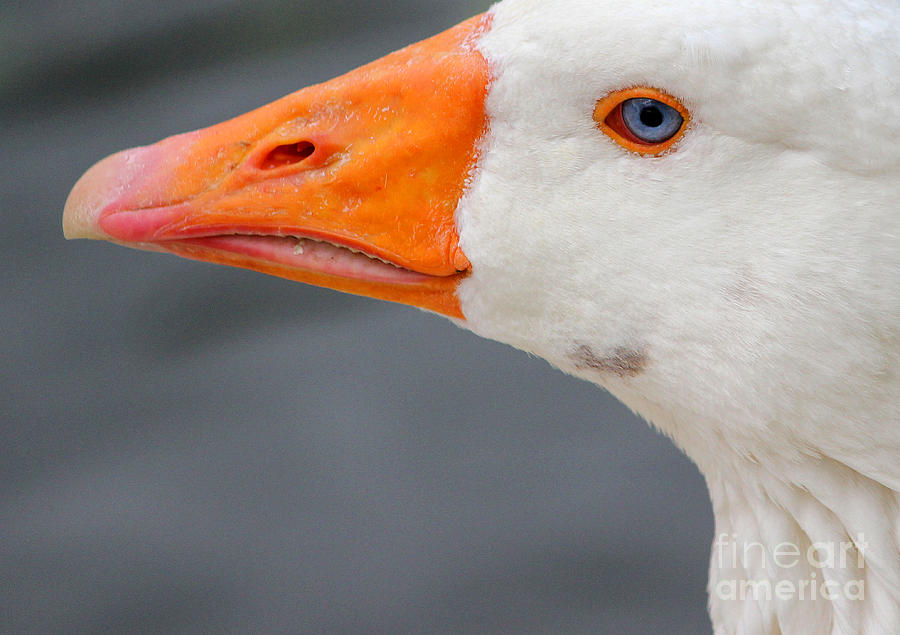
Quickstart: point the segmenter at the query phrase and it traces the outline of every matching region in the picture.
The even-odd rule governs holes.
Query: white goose
[[[717,522],[709,588],[712,619],[717,633],[900,633],[900,111],[900,5],[894,0],[776,1],[705,0],[626,3],[603,0],[505,0],[489,13],[331,82],[310,88],[219,126],[115,155],[98,164],[79,181],[67,202],[64,223],[68,237],[98,238],[259,271],[414,305],[451,316],[464,328],[537,354],[564,371],[604,386],[674,439],[706,475]]]

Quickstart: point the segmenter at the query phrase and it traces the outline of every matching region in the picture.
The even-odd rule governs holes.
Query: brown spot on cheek
[[[648,363],[648,358],[645,351],[627,347],[617,347],[608,351],[602,355],[598,354],[587,345],[580,345],[571,356],[576,366],[580,370],[592,369],[622,377],[634,377],[646,370]]]

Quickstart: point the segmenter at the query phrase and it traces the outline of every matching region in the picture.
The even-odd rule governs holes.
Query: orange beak
[[[245,268],[337,290],[413,305],[454,317],[463,317],[454,291],[471,265],[459,247],[454,214],[476,160],[478,142],[487,127],[484,102],[490,78],[486,62],[475,49],[475,41],[489,25],[486,16],[478,16],[426,41],[416,44],[329,82],[307,88],[240,117],[200,131],[172,137],[152,146],[124,151],[100,161],[79,180],[66,203],[63,225],[67,238],[99,238],[142,249],[168,252],[193,259]]]

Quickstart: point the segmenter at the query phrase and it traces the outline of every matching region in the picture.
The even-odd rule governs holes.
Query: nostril
[[[275,148],[264,157],[260,165],[263,170],[269,170],[299,163],[307,159],[314,153],[316,149],[315,145],[307,141],[303,141],[298,143],[282,145]]]

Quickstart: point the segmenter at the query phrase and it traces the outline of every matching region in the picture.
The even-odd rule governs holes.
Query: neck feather
[[[865,634],[900,633],[900,492],[831,458],[822,456],[807,456],[784,462],[738,460],[729,468],[706,474],[716,520],[709,591],[711,612],[717,633],[763,634],[800,633]]]
[[[709,590],[711,615],[717,635],[774,635],[802,633],[841,635],[881,635],[900,632],[900,468],[896,460],[895,426],[875,424],[895,420],[893,401],[870,400],[868,412],[859,407],[854,418],[847,411],[809,426],[795,418],[790,426],[769,420],[764,427],[754,420],[721,422],[704,419],[697,411],[681,410],[676,403],[656,404],[624,384],[615,387],[617,395],[669,435],[695,462],[707,480],[715,518]],[[865,433],[878,430],[878,443]],[[800,433],[818,430],[818,435]]]

